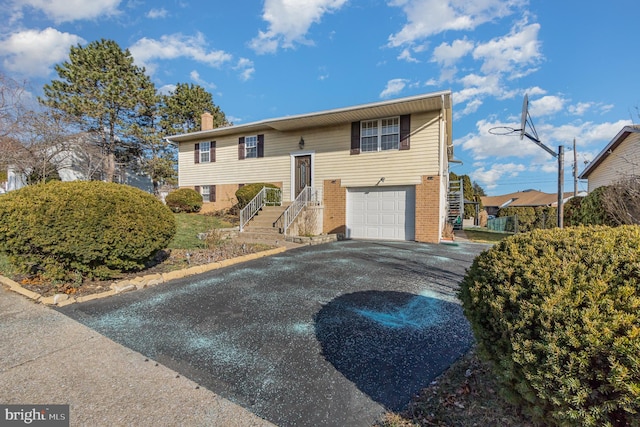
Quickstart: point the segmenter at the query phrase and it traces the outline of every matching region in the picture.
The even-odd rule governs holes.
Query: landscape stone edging
[[[25,288],[16,282],[6,277],[0,275],[0,283],[6,286],[12,291],[20,294],[37,302],[47,305],[53,305],[61,307],[78,302],[83,302],[115,295],[125,292],[141,289],[185,277],[210,271],[221,268],[256,259],[281,253],[287,250],[286,246],[254,253],[238,257],[201,265],[190,267],[186,269],[172,271],[167,273],[146,275],[120,281],[112,284],[110,290],[100,293],[85,295],[86,296],[73,297],[66,294],[57,294],[53,296],[46,297]]]

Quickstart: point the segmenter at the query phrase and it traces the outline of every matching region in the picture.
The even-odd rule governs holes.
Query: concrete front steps
[[[260,243],[279,246],[297,247],[301,245],[295,243],[287,242],[284,235],[279,233],[278,229],[273,227],[273,223],[282,215],[287,206],[265,206],[252,218],[235,240],[242,242],[253,243]]]

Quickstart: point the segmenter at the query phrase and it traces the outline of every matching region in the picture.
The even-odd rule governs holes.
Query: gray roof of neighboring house
[[[634,125],[632,126],[625,126],[611,141],[587,166],[579,176],[579,179],[588,179],[588,177],[602,162],[606,158],[626,139],[629,134],[634,133],[640,133],[640,125]]]

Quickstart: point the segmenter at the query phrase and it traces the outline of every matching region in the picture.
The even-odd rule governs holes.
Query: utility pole
[[[578,172],[577,159],[576,144],[576,140],[574,136],[573,143],[573,154],[574,158],[573,167],[574,189],[574,197],[577,197],[578,191]]]

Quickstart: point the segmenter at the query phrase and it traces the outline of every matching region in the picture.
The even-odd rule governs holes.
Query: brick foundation
[[[435,243],[439,243],[441,234],[439,223],[440,221],[440,213],[439,209],[440,203],[439,195],[440,189],[440,176],[422,176],[422,184],[416,185],[415,192],[416,203],[415,222],[415,240],[419,242]]]
[[[237,203],[237,199],[234,193],[240,188],[238,184],[216,184],[216,202],[204,202],[200,213],[208,213],[230,208]],[[274,182],[273,184],[282,189],[283,183],[281,182]],[[190,188],[195,189],[195,187],[187,187]]]
[[[337,179],[335,180],[325,180],[323,183],[324,205],[323,226],[323,232],[329,234],[346,233],[346,188],[341,187],[341,181]]]

